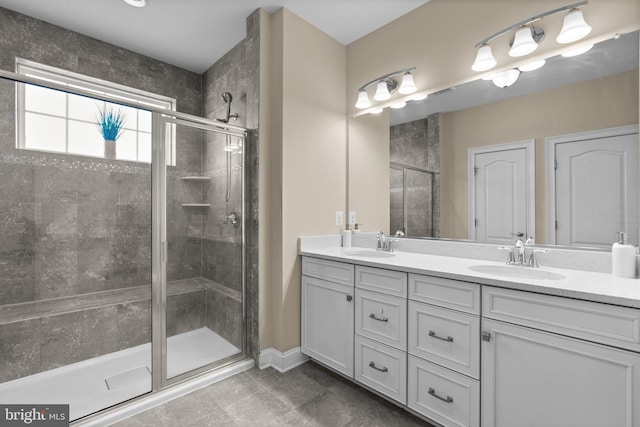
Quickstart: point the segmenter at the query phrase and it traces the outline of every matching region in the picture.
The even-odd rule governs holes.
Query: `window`
[[[17,58],[15,71],[19,74],[40,79],[45,84],[51,82],[90,92],[97,96],[106,95],[120,99],[127,103],[140,105],[139,109],[115,104],[83,96],[28,84],[19,84],[17,94],[17,109],[18,119],[17,148],[24,149],[97,157],[104,157],[104,141],[98,129],[96,116],[101,108],[112,107],[121,109],[126,115],[123,132],[116,143],[116,159],[151,163],[151,131],[152,113],[144,108],[154,108],[175,110],[175,99],[139,90]],[[175,165],[175,138],[170,138],[167,142],[167,164]]]

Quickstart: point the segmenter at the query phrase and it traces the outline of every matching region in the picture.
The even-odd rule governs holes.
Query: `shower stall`
[[[0,120],[0,387],[0,404],[69,404],[71,422],[246,358],[248,353],[245,287],[245,149],[248,136],[243,128],[128,101],[1,71],[0,90],[5,118]],[[95,108],[103,106],[122,109],[127,117],[121,139],[117,139],[115,160],[102,156],[104,143],[95,127]],[[54,104],[64,108],[69,119],[62,125],[50,108]],[[20,95],[24,106],[16,109]]]

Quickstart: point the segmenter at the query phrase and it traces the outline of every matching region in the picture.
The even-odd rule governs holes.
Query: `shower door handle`
[[[166,240],[162,242],[161,247],[161,262],[162,262],[166,263],[168,258],[168,244]]]

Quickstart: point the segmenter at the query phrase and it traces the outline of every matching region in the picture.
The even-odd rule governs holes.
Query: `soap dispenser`
[[[612,249],[612,275],[627,278],[636,278],[636,251],[633,245],[628,244],[626,232],[618,232],[618,242],[613,244]]]

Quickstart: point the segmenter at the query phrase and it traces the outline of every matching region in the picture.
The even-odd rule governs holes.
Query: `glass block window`
[[[24,149],[97,157],[104,157],[104,142],[97,124],[97,115],[100,110],[109,107],[122,110],[126,117],[124,129],[116,144],[116,159],[151,163],[151,151],[152,113],[144,108],[150,107],[174,111],[176,103],[175,99],[147,92],[21,59],[16,60],[16,73],[42,80],[44,84],[51,82],[96,94],[96,96],[107,95],[141,107],[135,108],[118,105],[92,98],[28,84],[19,84],[17,92],[17,115],[18,119],[17,148]],[[167,163],[175,166],[175,137],[167,141]]]

